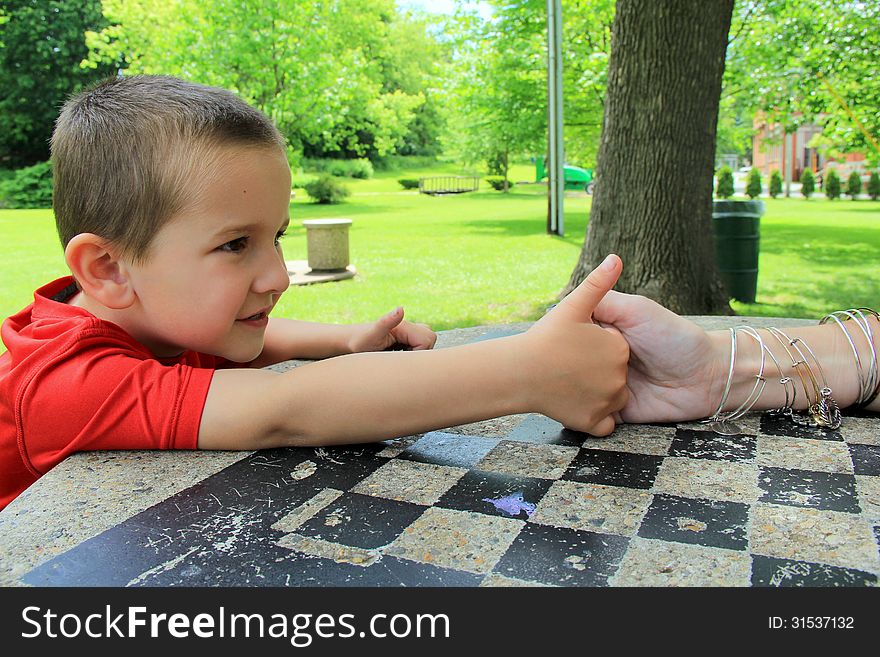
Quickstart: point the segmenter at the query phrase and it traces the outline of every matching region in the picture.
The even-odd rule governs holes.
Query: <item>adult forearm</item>
[[[412,434],[514,413],[530,411],[528,384],[523,373],[530,370],[520,362],[523,357],[516,336],[452,348],[418,352],[384,352],[353,354],[306,365],[283,374],[273,387],[279,416],[271,441],[276,444],[332,444],[362,442]],[[284,414],[285,400],[296,400],[294,412]]]
[[[763,377],[766,383],[752,410],[763,410],[783,407],[787,400],[795,410],[805,409],[816,400],[811,374],[815,375],[819,386],[826,385],[832,390],[832,396],[841,409],[854,405],[867,390],[864,384],[870,369],[873,355],[870,343],[854,321],[847,321],[848,337],[837,323],[780,329],[776,334],[765,327],[755,327],[765,347]],[[759,341],[746,332],[738,331],[734,373],[725,411],[736,410],[755,390],[756,377],[760,371],[761,350]],[[712,331],[710,335],[719,364],[716,370],[722,371],[724,379],[729,372],[731,339],[729,331]],[[872,316],[866,315],[873,338],[875,352],[880,346],[880,323]],[[725,381],[713,381],[716,398],[720,401]],[[865,408],[875,411],[880,410],[880,402],[876,399]],[[793,366],[794,361],[804,361],[810,365]],[[853,346],[859,355],[861,372],[854,354]],[[780,379],[790,379],[790,383],[782,384]],[[767,351],[776,357],[779,367]]]

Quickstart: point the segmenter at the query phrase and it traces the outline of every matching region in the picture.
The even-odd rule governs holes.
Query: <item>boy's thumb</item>
[[[592,271],[588,275],[573,291],[562,300],[554,310],[556,314],[561,315],[572,321],[589,321],[595,308],[603,298],[615,285],[622,271],[622,262],[618,255],[609,254],[601,264]]]
[[[377,321],[384,329],[389,330],[400,324],[404,316],[404,311],[403,307],[397,307],[397,308],[383,316]]]

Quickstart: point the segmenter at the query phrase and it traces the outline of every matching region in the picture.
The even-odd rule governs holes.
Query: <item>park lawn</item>
[[[565,237],[547,236],[545,186],[518,184],[510,194],[488,191],[445,197],[431,197],[400,189],[393,175],[383,177],[386,192],[371,186],[376,181],[353,181],[350,202],[335,206],[314,205],[299,189],[291,207],[292,225],[282,243],[286,260],[306,260],[307,252],[303,219],[327,217],[351,217],[351,261],[359,273],[355,280],[290,288],[274,312],[279,316],[329,322],[368,322],[402,304],[411,320],[428,323],[436,329],[532,320],[540,316],[567,282],[581,250],[591,199],[580,191],[567,194]],[[880,202],[791,199],[766,200],[767,210],[762,220],[758,304],[731,303],[738,314],[816,318],[831,310],[856,306],[880,307]],[[66,272],[50,210],[1,210],[0,219],[0,312],[5,318],[30,302],[34,288]],[[527,170],[513,180],[527,180]]]

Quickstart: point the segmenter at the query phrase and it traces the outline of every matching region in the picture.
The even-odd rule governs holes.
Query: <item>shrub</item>
[[[775,198],[781,194],[783,190],[783,182],[781,174],[779,171],[774,169],[771,173],[769,188],[769,193],[772,198]]]
[[[757,168],[752,168],[749,173],[748,176],[746,191],[747,196],[752,199],[759,197],[762,191],[762,182],[760,173]]]
[[[489,184],[492,188],[498,191],[503,191],[505,187],[504,184],[506,179],[502,176],[487,176],[485,179]],[[507,181],[507,190],[514,188],[514,183],[511,181]]]
[[[846,192],[854,201],[861,192],[862,184],[860,174],[856,171],[852,171],[848,178]]]
[[[840,197],[841,189],[840,179],[835,169],[830,169],[827,174],[824,181],[824,191],[827,198],[832,200]]]
[[[372,163],[367,159],[361,158],[359,159],[303,159],[302,164],[304,170],[324,174],[328,174],[332,176],[362,179],[367,179],[372,177],[374,172]]]
[[[809,198],[815,191],[815,177],[813,171],[806,167],[802,172],[800,177],[801,189],[801,193],[805,198]]]
[[[323,204],[336,204],[341,203],[344,199],[350,195],[350,191],[340,182],[333,177],[325,174],[319,177],[315,180],[306,184],[304,188],[307,193],[316,203]]]
[[[51,208],[53,184],[51,166],[50,162],[42,162],[29,167],[16,170],[0,183],[0,207],[19,208]]]
[[[730,198],[734,193],[734,180],[732,170],[727,166],[722,166],[717,173],[717,179],[716,196],[719,198]]]
[[[419,189],[419,179],[405,178],[401,178],[403,179],[398,179],[398,183],[405,189]]]
[[[870,176],[866,191],[872,200],[876,201],[880,195],[880,175],[877,171],[873,171]]]

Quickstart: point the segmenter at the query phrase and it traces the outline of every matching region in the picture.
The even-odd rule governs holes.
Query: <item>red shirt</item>
[[[61,278],[36,290],[33,304],[4,321],[0,334],[8,351],[0,356],[0,510],[43,474],[74,452],[91,450],[196,449],[202,410],[215,368],[229,365],[229,360],[188,351],[172,359],[159,359],[116,324],[100,319],[83,309],[63,303],[76,291],[71,277]]]

